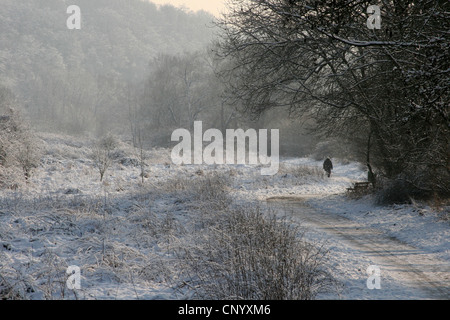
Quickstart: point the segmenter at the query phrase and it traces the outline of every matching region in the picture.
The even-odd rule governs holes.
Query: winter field
[[[410,205],[376,206],[372,196],[353,198],[346,195],[346,189],[356,181],[366,181],[364,167],[356,163],[334,160],[335,169],[330,179],[321,170],[321,161],[304,158],[281,159],[279,174],[272,176],[260,176],[260,167],[243,165],[208,166],[204,165],[175,166],[171,164],[170,150],[158,149],[146,152],[145,176],[142,184],[137,151],[129,143],[121,142],[115,152],[113,165],[108,169],[102,183],[91,158],[90,140],[42,133],[45,150],[41,163],[28,182],[15,190],[0,190],[0,298],[17,299],[223,299],[218,292],[231,292],[227,298],[240,298],[239,292],[251,293],[253,298],[274,298],[260,288],[277,288],[279,282],[286,281],[290,291],[279,295],[285,298],[345,299],[448,299],[450,284],[449,208],[415,202]],[[226,258],[239,247],[240,258],[257,257],[259,262],[241,261],[240,267],[259,265],[261,273],[276,269],[282,256],[286,258],[285,265],[298,263],[321,280],[317,283],[313,281],[307,287],[307,294],[296,292],[297,274],[276,275],[263,281],[250,271],[247,288],[232,288],[232,278],[245,275],[233,273]],[[381,289],[370,290],[367,286],[367,268],[374,264],[381,268]],[[66,269],[70,266],[78,266],[81,271],[81,289],[68,289]],[[274,248],[273,253],[262,255],[260,248]],[[280,234],[295,234],[299,238],[286,240]],[[389,260],[379,254],[381,246]],[[279,229],[278,222],[288,227]],[[362,230],[360,234],[348,233]],[[240,245],[232,248],[232,242]]]

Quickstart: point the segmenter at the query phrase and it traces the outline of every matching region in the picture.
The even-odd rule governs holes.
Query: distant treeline
[[[119,118],[123,115],[123,90],[132,83],[138,83],[147,76],[149,62],[160,53],[174,54],[199,50],[206,47],[211,41],[213,34],[212,22],[213,16],[205,12],[189,12],[170,6],[158,7],[152,3],[139,0],[81,0],[76,2],[81,10],[81,30],[68,30],[66,23],[68,18],[67,7],[72,4],[67,1],[51,0],[3,0],[0,12],[0,84],[14,92],[34,124],[46,129],[63,130],[75,133],[89,129],[110,130],[107,124],[116,126],[124,121]]]

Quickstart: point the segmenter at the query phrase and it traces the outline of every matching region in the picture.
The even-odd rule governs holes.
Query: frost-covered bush
[[[195,288],[195,298],[208,299],[292,300],[299,299],[314,299],[318,293],[330,289],[334,281],[324,267],[326,252],[319,248],[302,240],[299,230],[291,226],[285,221],[278,221],[274,215],[266,215],[257,207],[243,206],[216,213],[215,218],[216,223],[203,230],[191,243],[195,244],[182,247],[178,252],[190,282],[190,286]]]
[[[198,174],[194,176],[179,176],[169,179],[163,184],[158,187],[159,191],[171,193],[175,196],[178,197],[188,198],[203,205],[208,204],[215,205],[222,208],[228,204],[231,200],[229,193],[230,186],[232,181],[231,177],[225,175],[214,171],[205,173],[198,171]]]
[[[16,279],[12,279],[5,275],[3,270],[0,270],[0,300],[23,300],[25,296],[26,288],[24,288],[24,281],[20,281]]]
[[[24,179],[28,180],[32,174],[32,170],[38,166],[42,154],[39,140],[34,136],[17,109],[17,102],[12,94],[9,90],[0,87],[0,188],[17,188]]]
[[[296,165],[298,164],[291,165],[283,163],[281,164],[279,169],[278,174],[279,175],[287,177],[289,176],[296,179],[300,182],[304,183],[310,178],[320,179],[324,179],[325,177],[324,171],[320,168],[316,166]]]
[[[223,208],[227,206],[231,202],[231,198],[229,194],[229,190],[231,183],[230,177],[220,174],[214,172],[212,173],[208,173],[203,176],[198,177],[195,184],[193,186],[194,198],[199,201],[204,203],[208,203],[209,207],[213,206],[213,208]]]
[[[92,156],[94,163],[95,168],[99,171],[100,177],[100,181],[103,181],[104,175],[109,167],[112,165],[115,155],[115,150],[118,145],[116,138],[111,135],[108,135],[103,137],[96,142],[93,147]]]

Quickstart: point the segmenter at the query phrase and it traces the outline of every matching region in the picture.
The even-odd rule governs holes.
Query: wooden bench
[[[356,182],[352,188],[347,188],[347,191],[351,192],[355,192],[355,193],[367,190],[369,188],[370,184],[370,182]]]

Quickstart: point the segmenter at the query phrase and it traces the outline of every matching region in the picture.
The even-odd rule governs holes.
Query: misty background
[[[56,0],[26,1],[4,0],[0,13],[0,65],[2,89],[10,91],[15,98],[16,107],[37,131],[58,132],[75,135],[91,135],[99,137],[111,132],[135,143],[138,133],[146,147],[167,147],[171,145],[170,138],[172,131],[178,128],[191,129],[194,121],[202,120],[204,129],[215,128],[222,130],[229,128],[280,128],[280,152],[285,155],[301,156],[312,152],[318,140],[307,133],[297,120],[289,120],[284,112],[270,112],[254,121],[238,113],[236,109],[238,102],[227,100],[223,94],[225,88],[215,74],[220,63],[215,59],[214,43],[218,30],[214,23],[215,17],[204,11],[193,12],[168,5],[158,6],[152,3],[139,0],[124,1],[116,0],[76,1],[81,10],[81,30],[70,30],[65,26],[69,15],[66,11],[71,2]]]

